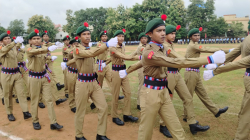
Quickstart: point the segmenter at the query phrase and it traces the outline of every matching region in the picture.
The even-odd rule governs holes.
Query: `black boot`
[[[8,114],[8,117],[9,121],[15,121],[15,116],[14,118],[13,114]]]
[[[187,119],[185,118],[182,119],[184,120],[182,121],[187,122]],[[199,124],[199,121],[196,120],[196,124]]]
[[[172,136],[166,126],[164,126],[160,125],[160,132],[165,136],[169,138],[172,138]]]
[[[128,115],[123,115],[124,122],[130,122],[128,121],[133,122],[137,122],[138,120],[138,118],[136,117],[131,116],[133,115],[127,116]]]
[[[189,125],[191,133],[194,135],[198,132],[204,132],[206,131],[211,127],[207,126],[203,126],[196,124],[191,124]]]
[[[80,138],[75,137],[75,140],[87,140],[84,136]]]
[[[113,122],[118,125],[121,126],[125,125],[124,124],[124,122],[118,118],[113,118]]]
[[[27,97],[28,102],[30,99],[30,97]]]
[[[119,95],[118,100],[120,100],[124,99],[124,96],[120,96]]]
[[[60,89],[64,88],[64,84],[60,85],[62,84],[58,83],[56,85],[58,90],[62,90]]]
[[[39,103],[38,106],[41,108],[45,108],[45,105],[43,103]]]
[[[140,110],[141,110],[140,105],[137,105],[137,109]]]
[[[35,123],[33,123],[33,128],[36,130],[40,130],[41,128],[41,126],[39,122]]]
[[[66,95],[65,93],[65,97],[68,98],[69,98],[67,93]]]
[[[4,106],[4,98],[2,98],[2,103]]]
[[[62,99],[60,99],[56,101],[56,105],[60,105],[59,104],[64,102],[68,99],[66,98]]]
[[[97,134],[96,139],[97,140],[111,140],[106,137],[107,136],[102,136]]]
[[[92,102],[90,106],[92,110],[96,108],[95,104],[93,103]]]
[[[16,99],[16,103],[19,103],[19,101],[17,97]]]
[[[228,107],[223,107],[225,108],[219,109],[219,111],[215,116],[216,118],[220,116],[221,114],[226,112],[228,109]]]
[[[72,108],[71,109],[71,110],[74,114],[76,111],[76,107]]]
[[[28,112],[23,112],[24,118],[25,119],[31,118],[32,117],[30,113]]]
[[[59,130],[63,128],[63,126],[58,124],[59,123],[54,123],[56,124],[51,124],[50,126],[51,130]]]

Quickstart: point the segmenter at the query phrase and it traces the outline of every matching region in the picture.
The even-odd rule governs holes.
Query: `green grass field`
[[[229,105],[229,109],[226,114],[221,115],[219,118],[215,118],[213,114],[207,110],[207,109],[194,93],[193,101],[195,109],[196,118],[200,123],[202,125],[210,125],[210,130],[206,132],[195,135],[194,136],[190,133],[188,124],[182,121],[183,107],[182,102],[175,92],[173,101],[177,114],[189,140],[226,140],[233,139],[235,134],[238,123],[238,118],[237,113],[239,112],[241,103],[244,93],[243,77],[245,69],[238,70],[222,74],[215,77],[210,80],[203,83],[209,96],[216,105],[221,108]],[[139,111],[136,108],[136,103],[138,83],[137,72],[132,72],[129,76],[132,93],[131,99],[132,114],[139,117],[140,115]],[[55,61],[54,68],[60,81],[63,83],[63,74],[60,65],[62,61],[62,55],[57,55],[58,59]],[[239,44],[228,44],[224,45],[214,44],[212,45],[202,45],[204,46],[217,47],[227,49],[234,48]],[[187,45],[176,45],[176,50],[182,50],[178,52],[184,56]],[[127,46],[128,48],[126,54],[129,54],[135,50],[137,46]],[[109,113],[110,115],[111,103],[111,96],[107,94],[107,101],[109,105]],[[104,90],[104,93],[110,94],[110,90],[105,83],[103,90]],[[155,128],[158,129],[159,127],[159,116],[155,123]],[[135,63],[131,61],[126,61],[127,67]],[[121,110],[123,106],[123,101],[119,101],[119,109]],[[87,113],[96,112],[96,110],[92,111],[88,107]],[[185,69],[181,69],[181,74],[183,75]],[[59,49],[52,53],[61,52],[61,50]],[[201,76],[203,73],[204,69],[201,67]],[[139,126],[139,122],[132,125]],[[209,55],[207,54],[202,54],[202,57]],[[120,116],[122,119],[122,114]]]

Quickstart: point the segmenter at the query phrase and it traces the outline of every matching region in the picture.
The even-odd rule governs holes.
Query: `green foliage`
[[[51,41],[53,41],[55,39],[56,35],[59,31],[58,28],[55,28],[54,24],[51,19],[47,16],[43,17],[43,15],[35,15],[33,16],[29,19],[27,24],[28,28],[27,32],[28,34],[33,31],[35,30],[33,29],[38,29],[41,35],[45,30],[47,30]]]
[[[6,33],[6,29],[4,27],[0,26],[0,36],[2,33]]]
[[[11,31],[11,34],[9,35],[14,36],[21,36],[25,33],[25,29],[23,20],[21,18],[20,20],[16,19],[13,21],[11,21],[9,27],[7,29]]]
[[[236,22],[233,21],[232,24],[229,25],[228,30],[229,28],[228,36],[236,37],[243,36],[246,34],[246,33],[243,28],[244,28],[244,25],[242,23]]]

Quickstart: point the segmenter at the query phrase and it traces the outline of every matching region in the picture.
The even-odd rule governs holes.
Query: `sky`
[[[114,8],[121,4],[127,7],[132,7],[136,3],[141,4],[143,0],[0,0],[0,25],[6,28],[9,26],[10,21],[17,19],[23,19],[24,23],[26,27],[28,19],[34,15],[38,14],[39,15],[49,16],[54,23],[63,25],[67,24],[66,20],[66,10],[71,9],[74,11],[87,8],[91,8],[106,7],[104,8],[112,7]],[[216,7],[215,13],[218,17],[229,14],[235,14],[239,17],[243,17],[249,15],[250,17],[250,10],[249,6],[250,4],[250,0],[215,0],[215,9]],[[185,6],[186,8],[190,4],[189,0],[184,0]]]

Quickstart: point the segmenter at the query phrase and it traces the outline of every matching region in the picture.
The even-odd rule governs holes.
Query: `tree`
[[[4,27],[0,26],[0,36],[2,33],[6,33],[6,29]]]
[[[70,36],[74,37],[75,36],[76,28],[77,30],[75,23],[75,17],[73,15],[73,11],[72,10],[68,10],[67,9],[66,14],[67,18],[66,16],[67,24],[65,25],[63,25],[63,31],[65,31],[69,33],[70,35]]]
[[[207,35],[207,36],[211,37],[210,36],[216,37],[214,36],[224,36],[228,29],[228,25],[225,21],[223,17],[218,17],[220,18],[217,18],[208,22],[206,25],[207,29],[206,31]]]
[[[231,25],[230,23],[228,28],[229,30],[228,35],[233,37],[237,37],[244,36],[246,32],[244,30],[244,25],[240,22],[235,22],[233,21]]]
[[[54,40],[56,35],[59,31],[58,28],[55,28],[54,24],[51,19],[47,16],[43,17],[43,15],[35,15],[31,17],[28,21],[28,28],[27,33],[29,33],[33,31],[34,29],[38,29],[41,35],[45,30],[47,30],[51,41],[53,41]]]
[[[24,30],[25,26],[24,28],[24,23],[22,19],[18,20],[18,19],[13,20],[15,21],[11,21],[9,27],[7,29],[11,31],[11,36],[22,36],[25,32],[25,28]]]

